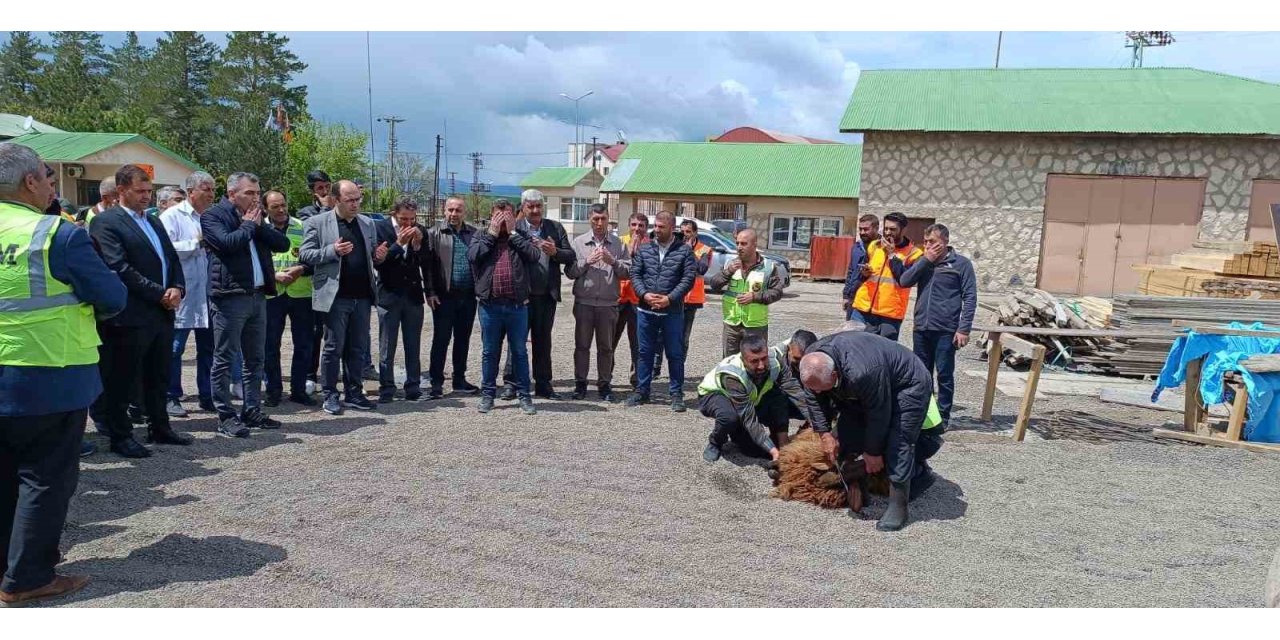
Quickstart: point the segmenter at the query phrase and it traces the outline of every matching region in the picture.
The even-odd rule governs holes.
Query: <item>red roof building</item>
[[[750,143],[775,143],[798,144],[840,144],[834,141],[772,131],[750,126],[745,126],[731,129],[716,137],[710,139],[709,142]]]

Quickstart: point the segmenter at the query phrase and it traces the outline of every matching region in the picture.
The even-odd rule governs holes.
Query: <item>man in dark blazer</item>
[[[573,263],[576,257],[564,228],[559,222],[545,218],[545,198],[539,190],[529,189],[522,193],[518,220],[514,231],[530,239],[541,255],[538,263],[530,266],[528,320],[531,343],[532,375],[535,397],[557,401],[563,397],[552,389],[551,343],[556,308],[561,299],[561,279],[562,265]],[[507,400],[514,399],[516,394],[512,373],[511,350],[504,371],[504,380],[507,386],[502,397]]]
[[[175,313],[185,292],[185,283],[180,261],[167,233],[158,219],[143,212],[151,200],[152,184],[147,172],[137,165],[124,165],[114,175],[120,203],[96,216],[90,228],[91,235],[106,265],[118,274],[128,291],[128,300],[125,310],[99,324],[102,342],[100,362],[104,387],[103,408],[111,450],[127,458],[148,458],[152,452],[134,440],[127,408],[134,389],[140,384],[150,443],[190,445],[192,438],[172,431],[166,406]]]
[[[404,396],[407,401],[421,400],[421,361],[420,354],[425,302],[424,283],[429,265],[425,244],[425,229],[416,222],[418,204],[413,198],[402,196],[394,204],[391,217],[374,223],[378,235],[377,244],[389,246],[385,261],[375,266],[378,276],[378,290],[376,308],[379,326],[379,403],[391,403],[395,395],[395,355],[399,333],[403,333],[405,371]]]
[[[219,419],[218,434],[230,437],[248,437],[251,428],[276,429],[282,425],[261,412],[261,395],[267,332],[266,297],[277,294],[272,252],[289,251],[289,238],[264,221],[259,180],[254,174],[237,172],[228,176],[227,185],[229,199],[213,207],[201,216],[201,230],[209,255],[209,292],[214,333],[214,354],[211,376],[215,408]],[[230,369],[237,351],[242,354],[245,373],[242,411],[237,412],[232,404]]]

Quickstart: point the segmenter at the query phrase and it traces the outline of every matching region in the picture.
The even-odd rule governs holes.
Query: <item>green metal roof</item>
[[[875,70],[862,72],[839,127],[844,132],[887,131],[1093,133],[1240,135],[1280,135],[1280,85],[1200,70],[1183,68],[1145,68],[1137,69],[1013,69]]]
[[[190,160],[139,134],[123,133],[69,132],[57,133],[33,133],[14,138],[10,142],[24,145],[34,150],[43,160],[55,162],[74,162],[109,148],[127,143],[138,142],[146,145],[182,164],[194,169],[201,168]]]
[[[6,113],[0,113],[0,138],[13,138],[21,136],[31,132],[62,132],[62,130],[39,121],[33,119],[31,129],[29,130],[23,127],[28,116]]]
[[[574,186],[584,178],[593,170],[589,167],[541,167],[533,171],[520,182],[521,188],[532,188],[539,187],[552,188],[561,187],[566,188]]]
[[[605,192],[651,193],[832,198],[857,198],[859,191],[862,145],[832,144],[643,142],[634,142],[629,145],[600,189]]]

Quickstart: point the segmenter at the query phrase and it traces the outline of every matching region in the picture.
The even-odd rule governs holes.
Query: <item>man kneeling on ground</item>
[[[740,353],[726,358],[705,376],[698,388],[700,412],[715,420],[703,458],[710,463],[719,459],[724,445],[731,439],[748,456],[777,460],[780,447],[787,443],[789,422],[789,396],[803,396],[799,383],[789,367],[773,356],[763,335],[750,335],[742,340]]]

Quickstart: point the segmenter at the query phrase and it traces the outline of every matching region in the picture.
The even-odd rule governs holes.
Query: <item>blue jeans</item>
[[[299,298],[281,295],[267,300],[267,332],[265,364],[264,368],[266,393],[268,397],[278,398],[283,394],[281,347],[286,318],[290,324],[293,349],[291,364],[291,395],[298,396],[306,395],[305,384],[312,357],[311,353],[313,338],[314,322],[311,297]]]
[[[684,378],[685,356],[683,342],[684,308],[660,315],[643,310],[637,310],[637,332],[639,344],[639,363],[637,367],[637,378],[636,392],[644,396],[649,396],[654,375],[654,365],[660,341],[667,357],[669,376],[669,392],[672,398],[682,397]]]
[[[266,311],[265,298],[261,293],[228,295],[212,298],[214,334],[214,353],[211,377],[215,408],[220,420],[247,414],[260,409],[261,383],[264,369],[266,334]],[[244,387],[242,411],[238,413],[232,404],[231,381],[233,368],[244,371]],[[244,356],[243,366],[235,368],[236,355]]]
[[[953,341],[955,332],[949,331],[913,331],[914,351],[933,377],[936,368],[938,408],[944,425],[948,425],[953,402],[954,390],[955,353],[956,349]]]
[[[188,339],[194,332],[197,357],[197,368],[196,377],[199,402],[203,404],[212,403],[211,376],[214,336],[212,327],[201,329],[175,329],[173,344],[168,395],[170,400],[180,400],[185,395],[181,381],[182,361]],[[233,359],[231,372],[232,384],[241,384],[243,380],[243,359],[240,353],[236,352]]]
[[[530,398],[530,376],[527,343],[528,329],[528,306],[524,304],[480,302],[479,313],[482,343],[482,395],[489,398],[495,397],[499,364],[504,338],[510,346],[515,390],[521,398]]]

